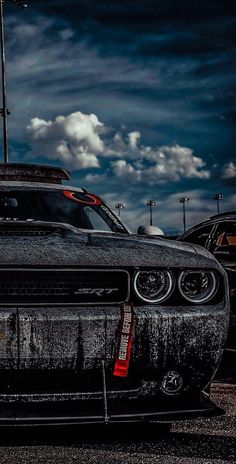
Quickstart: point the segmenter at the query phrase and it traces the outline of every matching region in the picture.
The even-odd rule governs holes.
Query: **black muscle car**
[[[225,351],[232,351],[236,352],[236,211],[230,211],[215,215],[191,228],[184,234],[178,238],[178,240],[194,244],[198,244],[210,251],[221,264],[227,272],[229,282],[230,294],[230,301],[231,311],[229,331]]]
[[[212,414],[218,411],[211,401],[209,385],[221,359],[228,327],[229,309],[228,289],[225,271],[210,253],[201,247],[161,239],[150,239],[130,234],[120,220],[102,199],[84,189],[61,184],[70,179],[67,171],[54,167],[6,164],[0,166],[0,416],[0,424],[32,424],[113,422],[135,420],[169,420],[190,415]]]

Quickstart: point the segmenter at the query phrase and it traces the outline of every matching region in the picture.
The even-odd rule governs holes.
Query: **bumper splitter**
[[[213,415],[220,415],[224,414],[224,410],[217,408],[215,404],[208,399],[207,395],[202,394],[198,401],[186,400],[172,402],[168,407],[163,407],[162,401],[162,410],[158,409],[158,403],[155,404],[155,398],[140,400],[111,401],[107,406],[106,414],[104,414],[104,401],[86,403],[82,402],[67,402],[40,404],[14,403],[6,405],[0,404],[0,425],[4,426],[27,425],[33,426],[34,425],[84,424],[101,423],[137,422],[154,420],[159,421],[170,421],[183,419],[200,416]]]

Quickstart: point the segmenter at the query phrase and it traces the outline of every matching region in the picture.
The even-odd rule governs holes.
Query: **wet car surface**
[[[158,238],[150,240],[131,234],[102,199],[86,190],[61,184],[62,180],[68,180],[68,173],[59,169],[47,167],[8,164],[0,167],[0,368],[1,375],[0,396],[0,423],[5,425],[20,424],[104,423],[151,420],[158,417],[160,420],[223,413],[210,401],[209,384],[220,362],[228,329],[229,309],[228,289],[225,271],[209,252],[199,247]]]

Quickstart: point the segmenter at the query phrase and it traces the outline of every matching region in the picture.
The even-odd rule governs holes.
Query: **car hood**
[[[14,230],[11,235],[1,234],[2,223],[0,226],[0,257],[1,267],[13,266],[52,267],[64,266],[75,267],[112,267],[155,266],[166,267],[170,266],[183,267],[202,265],[212,267],[217,267],[216,261],[207,251],[200,247],[195,248],[191,245],[159,238],[151,239],[130,234],[124,235],[111,233],[82,230],[65,224],[35,222],[30,224],[19,222],[12,224]],[[29,231],[35,227],[40,231],[47,227],[48,235],[30,235]],[[18,229],[23,231],[20,235],[16,235]],[[8,228],[12,230],[7,223]]]

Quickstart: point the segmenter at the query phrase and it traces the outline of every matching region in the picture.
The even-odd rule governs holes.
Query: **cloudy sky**
[[[123,218],[134,231],[139,224],[148,223],[147,199],[155,199],[158,205],[154,213],[154,222],[168,232],[182,231],[179,197],[185,195],[191,199],[187,212],[187,226],[191,225],[215,213],[216,205],[212,198],[213,193],[220,192],[225,194],[221,206],[225,210],[236,209],[236,157],[235,153],[236,129],[236,3],[230,0],[201,1],[197,0],[108,0],[95,1],[89,0],[29,0],[29,8],[20,10],[9,2],[5,3],[6,44],[10,118],[9,123],[11,161],[59,164],[71,171],[73,182],[101,195],[110,203],[125,202],[126,208],[122,212]]]

